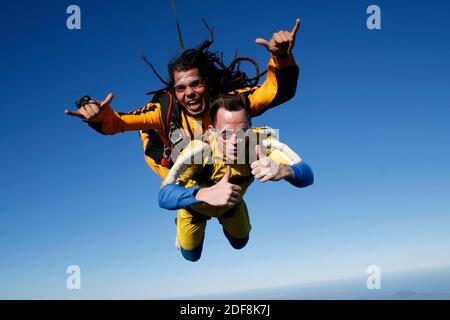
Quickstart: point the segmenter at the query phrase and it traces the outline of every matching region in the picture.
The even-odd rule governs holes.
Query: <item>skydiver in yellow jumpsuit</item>
[[[182,254],[188,261],[197,261],[201,255],[207,219],[218,218],[223,227],[224,234],[235,249],[242,249],[248,241],[251,227],[248,212],[243,196],[255,177],[263,182],[270,180],[286,180],[298,187],[305,187],[313,184],[313,174],[309,166],[292,150],[277,140],[268,128],[251,128],[250,113],[245,98],[237,96],[220,98],[211,105],[209,113],[212,125],[204,141],[194,140],[180,155],[162,185],[159,196],[160,206],[167,209],[178,209],[177,222],[177,237]],[[260,148],[267,149],[266,158]],[[257,150],[253,155],[253,162],[250,150]],[[256,160],[255,153],[259,153],[260,159]],[[253,140],[255,145],[252,149],[252,143],[248,140]],[[246,132],[246,138],[241,134]]]

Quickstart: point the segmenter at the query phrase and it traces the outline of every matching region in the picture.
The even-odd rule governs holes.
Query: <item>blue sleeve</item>
[[[294,177],[293,178],[285,179],[293,185],[300,188],[309,186],[313,184],[314,180],[314,175],[309,165],[304,162],[299,163],[291,166],[292,169],[294,173]]]
[[[175,184],[168,184],[160,189],[158,199],[159,197],[159,207],[170,210],[174,210],[182,208],[185,208],[198,203],[198,202],[195,198],[195,193],[200,187],[185,188],[185,187]]]

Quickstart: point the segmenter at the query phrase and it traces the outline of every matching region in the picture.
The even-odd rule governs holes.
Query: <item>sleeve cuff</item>
[[[195,195],[200,188],[199,186],[188,188],[183,187],[176,184],[169,184],[161,188],[158,196],[159,202],[160,207],[170,210],[173,210],[188,207],[198,203],[197,198],[196,200]]]
[[[293,171],[293,177],[286,180],[293,185],[300,188],[306,187],[312,185],[314,182],[314,175],[310,167],[306,163],[302,162],[301,163],[290,166]]]
[[[290,55],[282,56],[272,56],[269,63],[269,66],[272,66],[278,69],[280,69],[295,65],[296,65],[295,59],[294,58],[292,54],[288,54]]]

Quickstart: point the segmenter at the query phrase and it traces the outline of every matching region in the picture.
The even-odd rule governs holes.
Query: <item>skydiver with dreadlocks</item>
[[[102,101],[96,101],[87,96],[82,97],[76,104],[79,109],[75,111],[65,110],[66,115],[79,117],[95,130],[104,135],[111,135],[126,131],[140,131],[140,136],[144,144],[145,158],[148,164],[161,178],[165,178],[176,157],[171,153],[181,145],[203,134],[210,124],[207,111],[211,101],[222,95],[241,95],[248,99],[252,117],[260,115],[266,111],[287,101],[295,95],[299,70],[292,54],[297,31],[301,25],[298,18],[292,31],[281,31],[274,33],[270,41],[260,38],[256,39],[256,43],[265,47],[271,54],[266,79],[262,85],[257,85],[261,73],[251,80],[244,72],[235,69],[243,58],[235,59],[227,69],[218,55],[208,50],[214,39],[203,42],[198,48],[186,50],[178,57],[168,64],[170,80],[165,88],[156,92],[151,102],[147,103],[144,107],[126,114],[113,111],[110,105],[113,98],[111,93]]]

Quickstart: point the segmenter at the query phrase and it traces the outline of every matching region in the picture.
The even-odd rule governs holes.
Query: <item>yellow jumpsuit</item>
[[[292,55],[281,58],[273,57],[269,60],[267,77],[262,85],[254,88],[244,88],[231,93],[230,94],[242,93],[248,96],[252,116],[256,116],[261,114],[265,111],[282,103],[288,100],[294,96],[296,91],[298,74],[298,68]],[[137,110],[126,114],[114,111],[107,105],[102,112],[88,122],[94,129],[103,134],[110,135],[126,131],[136,131],[154,129],[161,133],[164,132],[164,123],[160,104],[150,102],[143,107]],[[191,131],[196,135],[202,135],[206,130],[210,124],[207,111],[198,117],[191,116],[180,108],[182,126],[189,135]],[[163,166],[150,157],[146,155],[145,159],[148,165],[163,179],[167,176],[169,169]],[[145,133],[141,135],[145,150],[149,141],[149,136]],[[161,135],[163,142],[168,144],[167,137]],[[195,138],[191,135],[191,139]]]
[[[250,164],[231,164],[231,173],[229,182],[238,185],[242,188],[242,192],[239,203],[231,209],[227,207],[216,207],[205,204],[197,204],[187,208],[179,209],[177,217],[177,237],[182,249],[187,250],[193,250],[200,244],[204,237],[207,220],[214,218],[218,218],[223,227],[226,232],[236,239],[243,239],[249,236],[251,228],[247,207],[243,197],[247,189],[254,180],[251,170]],[[223,178],[228,164],[219,151],[214,137],[210,137],[209,142],[211,149],[211,155],[204,156],[202,164],[196,164],[188,165],[185,170],[177,180],[177,184],[186,187],[192,187],[196,186],[209,187],[217,183]],[[278,150],[272,149],[267,149],[267,156],[279,164],[291,164],[291,160]],[[182,154],[199,145],[200,141],[194,139],[185,149]],[[253,128],[257,133],[259,132],[259,128]]]

